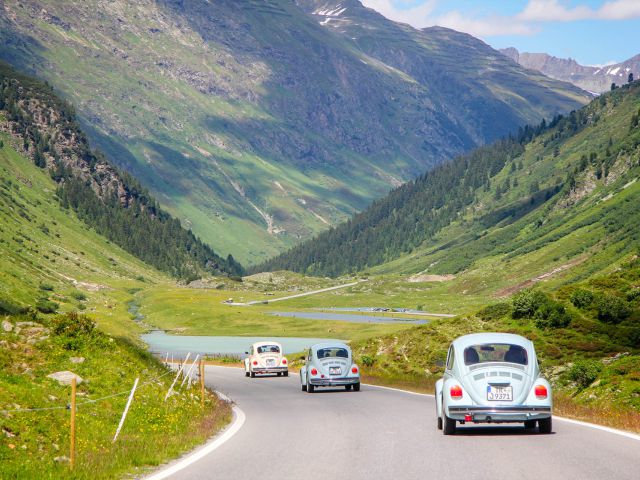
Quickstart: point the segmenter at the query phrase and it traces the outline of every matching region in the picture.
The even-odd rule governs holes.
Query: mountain
[[[354,1],[337,3],[282,0],[159,1],[124,2],[26,0],[2,2],[0,17],[0,58],[49,82],[77,107],[79,119],[92,144],[100,148],[116,165],[138,178],[176,218],[224,255],[231,253],[243,262],[262,260],[343,220],[398,185],[449,157],[500,137],[523,124],[536,122],[587,103],[587,94],[572,86],[523,69],[477,39],[445,29],[416,30],[390,21]]]
[[[578,277],[612,267],[621,257],[638,250],[640,244],[638,203],[640,199],[640,83],[636,81],[610,93],[604,94],[584,108],[534,128],[522,128],[518,135],[478,149],[430,171],[397,189],[345,223],[259,266],[255,270],[289,270],[322,275],[337,275],[369,269],[373,272],[431,275],[471,275],[475,289],[491,281],[506,288],[522,282],[530,284],[569,269]]]
[[[147,263],[174,276],[186,278],[208,273],[240,274],[243,269],[232,258],[222,259],[207,246],[160,208],[154,198],[131,176],[115,169],[100,152],[91,150],[85,135],[77,123],[73,108],[58,98],[49,86],[17,72],[10,66],[0,62],[0,132],[7,134],[7,141],[20,155],[32,159],[35,166],[48,173],[56,185],[56,195],[62,208],[72,208],[88,226]],[[24,214],[23,205],[9,197],[5,197],[5,206],[15,213],[6,212],[9,218]],[[27,212],[23,217],[32,222]],[[48,230],[47,223],[43,223],[43,229]]]
[[[512,47],[499,50],[505,55],[525,68],[538,71],[554,79],[571,83],[584,90],[596,93],[601,93],[610,90],[612,82],[619,86],[624,85],[628,80],[629,74],[632,73],[636,79],[640,76],[640,55],[635,56],[623,62],[600,67],[586,66],[581,65],[571,58],[567,59],[558,58],[544,53],[534,53],[520,52]]]

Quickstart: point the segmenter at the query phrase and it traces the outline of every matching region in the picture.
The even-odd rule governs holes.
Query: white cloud
[[[436,25],[450,28],[483,38],[504,35],[532,35],[539,32],[543,23],[562,22],[570,22],[582,20],[626,20],[640,17],[640,0],[610,0],[595,9],[582,4],[571,8],[564,0],[529,0],[522,11],[512,16],[496,15],[474,17],[465,12],[451,10],[439,16],[432,15],[440,0],[427,0],[423,3],[407,9],[394,0],[361,0],[364,5],[374,9],[393,20],[407,23],[417,28]]]

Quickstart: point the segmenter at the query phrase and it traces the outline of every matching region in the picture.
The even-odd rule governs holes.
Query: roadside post
[[[204,407],[205,381],[204,375],[205,373],[205,368],[203,359],[201,359],[200,362],[199,366],[201,397],[201,407]]]
[[[137,387],[139,381],[139,377],[135,379],[133,387],[131,391],[127,402],[124,410],[119,424],[114,436],[112,443],[116,443],[115,442],[122,428],[127,415],[134,396],[135,391]]]
[[[75,452],[76,430],[76,379],[75,374],[71,380],[71,402],[70,407],[71,411],[70,416],[70,457],[69,461],[70,469],[73,470],[75,463]]]

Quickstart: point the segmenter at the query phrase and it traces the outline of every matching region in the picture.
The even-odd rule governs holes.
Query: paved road
[[[483,426],[459,427],[457,436],[445,437],[435,428],[434,398],[363,386],[360,392],[331,391],[325,390],[312,394],[300,392],[298,376],[246,379],[242,370],[222,367],[207,367],[208,384],[231,397],[246,414],[246,423],[234,437],[211,454],[172,477],[178,479],[350,479],[422,479],[426,478],[461,479],[539,480],[564,479],[640,479],[640,441],[578,425],[555,421],[552,435],[526,434],[520,426]]]

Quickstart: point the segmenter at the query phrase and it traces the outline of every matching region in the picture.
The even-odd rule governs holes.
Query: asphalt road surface
[[[299,376],[246,378],[242,369],[209,366],[206,373],[208,385],[228,395],[246,413],[246,421],[239,432],[215,451],[171,477],[178,479],[331,479],[452,479],[459,480],[482,479],[518,480],[585,479],[640,479],[640,441],[584,426],[555,421],[553,434],[526,433],[520,424],[493,426],[460,426],[456,435],[445,437],[436,427],[434,398],[365,386],[360,392],[320,389],[312,394],[300,391]]]

